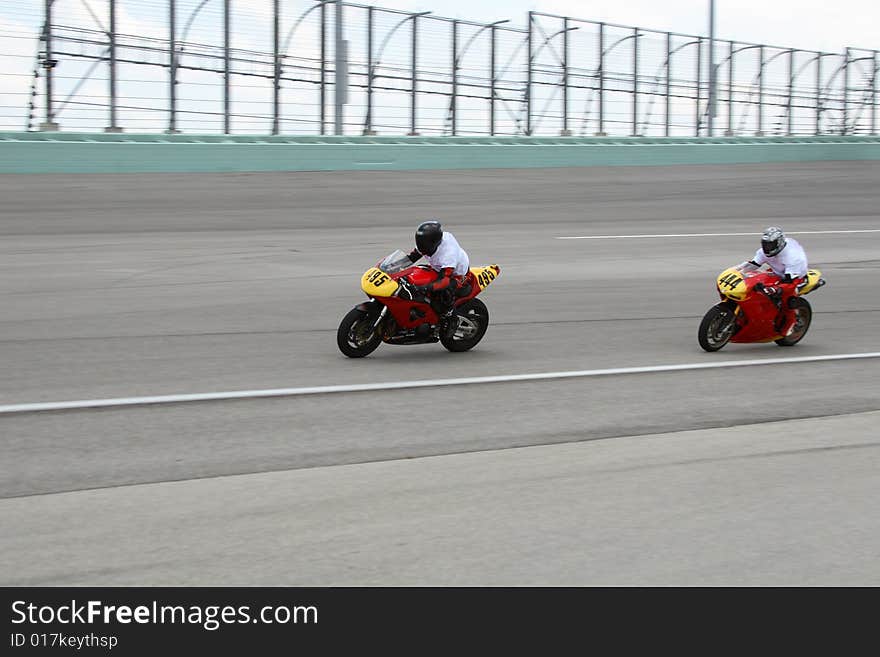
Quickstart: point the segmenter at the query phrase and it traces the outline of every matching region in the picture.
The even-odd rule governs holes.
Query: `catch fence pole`
[[[280,71],[279,38],[280,16],[280,0],[273,0],[273,60],[274,64],[273,73],[273,111],[272,134],[277,136],[280,131]]]
[[[670,118],[671,100],[671,68],[672,64],[671,59],[672,54],[671,41],[671,33],[666,32],[666,67],[665,96],[664,100],[665,106],[665,115],[664,136],[670,136]]]
[[[175,19],[176,15],[176,5],[175,0],[169,0],[169,97],[170,101],[169,122],[167,133],[172,134],[177,133],[176,124],[176,39],[175,35],[176,29]]]
[[[457,126],[457,76],[458,64],[457,60],[458,46],[458,21],[453,19],[452,24],[452,79],[451,102],[451,130],[452,136],[456,136]]]
[[[728,122],[726,136],[733,136],[734,94],[734,42],[730,40],[729,45],[728,78]]]
[[[701,106],[700,108],[702,78],[701,74],[702,64],[702,46],[703,40],[700,36],[697,43],[696,72],[696,92],[695,115],[695,136],[700,137],[701,115]]]
[[[792,48],[789,52],[789,79],[788,88],[787,111],[787,135],[791,137],[793,130],[793,115],[794,107],[793,102],[794,80],[794,68],[795,50]]]
[[[632,136],[638,136],[638,100],[639,48],[639,29],[634,27],[633,34],[633,90],[632,113]]]
[[[117,125],[117,89],[116,30],[116,0],[110,0],[109,7],[109,97],[110,125],[105,128],[105,132],[112,133],[117,133],[122,131]]]
[[[414,136],[418,134],[417,131],[417,58],[418,36],[418,17],[416,14],[412,19],[411,46],[411,105],[410,128],[410,135]]]
[[[604,30],[605,24],[600,22],[599,25],[598,51],[599,96],[598,127],[597,136],[606,136],[604,125],[604,84],[605,80],[604,59]]]
[[[223,18],[224,26],[224,128],[224,134],[231,134],[231,99],[230,95],[231,83],[230,41],[231,23],[231,0],[224,0]]]
[[[759,54],[758,91],[758,106],[757,127],[756,136],[763,136],[763,103],[764,81],[764,47],[762,44],[758,50]]]
[[[43,66],[45,70],[45,120],[40,126],[40,131],[58,131],[58,124],[54,121],[53,98],[53,76],[52,71],[57,62],[53,59],[52,46],[52,4],[53,0],[45,0],[44,10],[45,14],[43,39],[45,44],[45,58],[43,62]]]
[[[847,132],[848,110],[849,74],[850,50],[848,46],[845,51],[844,73],[843,90],[843,105],[841,129],[841,134],[846,136]]]
[[[490,29],[490,98],[489,102],[490,126],[490,136],[494,136],[495,132],[495,107],[496,85],[496,27],[493,25]]]
[[[571,136],[568,127],[569,85],[569,69],[568,65],[569,57],[569,41],[568,18],[563,18],[563,87],[562,110],[562,118],[563,122],[562,127],[561,136]]]

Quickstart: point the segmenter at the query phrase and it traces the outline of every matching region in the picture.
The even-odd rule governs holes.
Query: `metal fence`
[[[825,53],[730,41],[672,33],[533,12],[520,28],[505,20],[487,24],[350,3],[343,4],[344,48],[336,58],[336,1],[286,2],[267,0],[256,9],[238,10],[238,0],[78,0],[44,0],[29,74],[17,73],[13,91],[2,91],[6,111],[22,98],[17,126],[14,111],[0,116],[4,129],[154,132],[329,134],[335,129],[334,92],[337,61],[345,62],[339,76],[348,94],[340,129],[346,134],[500,135],[749,135],[878,134],[878,52],[847,48],[843,53]],[[710,102],[710,46],[714,48],[716,102]]]

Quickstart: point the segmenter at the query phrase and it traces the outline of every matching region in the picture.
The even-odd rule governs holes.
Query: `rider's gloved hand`
[[[412,300],[414,292],[413,287],[409,282],[404,279],[398,279],[398,283],[399,287],[397,295],[400,299]]]
[[[404,279],[399,279],[398,282],[400,289],[398,297],[408,300],[417,301],[425,301],[425,292],[426,290],[424,286],[417,286]]]

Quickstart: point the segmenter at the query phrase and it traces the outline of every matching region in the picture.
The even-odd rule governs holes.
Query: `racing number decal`
[[[367,270],[363,275],[361,279],[361,289],[369,296],[385,297],[392,296],[398,287],[398,283],[394,281],[393,277],[376,267]]]
[[[376,288],[381,287],[384,283],[388,281],[390,277],[386,274],[380,270],[376,269],[368,278],[368,282],[372,282]]]
[[[492,270],[491,268],[487,268],[480,273],[477,278],[477,279],[482,289],[487,286],[496,278],[496,274]]]
[[[738,274],[732,272],[718,279],[719,287],[725,286],[731,290],[737,287],[743,280]]]

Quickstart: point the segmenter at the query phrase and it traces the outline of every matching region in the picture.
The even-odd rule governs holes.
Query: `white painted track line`
[[[706,237],[747,236],[760,235],[760,232],[750,231],[752,232],[718,233],[699,233],[677,234],[648,234],[626,235],[603,235],[581,236],[560,236],[554,239],[565,240],[631,239],[640,238],[683,238]],[[871,233],[880,233],[880,229],[856,229],[852,230],[831,230],[809,231],[787,231],[786,234],[795,235],[838,234]]]
[[[0,406],[0,414],[7,414],[145,405],[173,404],[191,402],[330,394],[479,384],[484,383],[499,383],[653,373],[768,365],[880,358],[880,352],[859,353],[783,358],[773,358],[635,367],[490,376],[361,384],[201,393],[68,401],[12,404]]]

